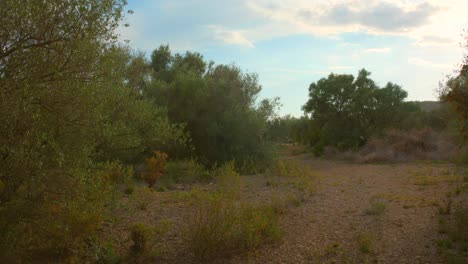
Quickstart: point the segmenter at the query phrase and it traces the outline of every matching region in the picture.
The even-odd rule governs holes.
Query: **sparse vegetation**
[[[439,233],[445,234],[447,237],[442,239],[437,242],[439,249],[444,257],[447,263],[465,263],[468,258],[468,210],[465,208],[459,207],[454,210],[453,215],[448,215],[444,216],[439,219]]]
[[[369,215],[374,215],[378,216],[383,214],[384,213],[386,209],[386,205],[384,201],[376,200],[371,203],[371,207],[364,212]]]
[[[252,250],[263,243],[277,241],[281,236],[282,231],[278,225],[278,216],[274,209],[271,205],[257,205],[250,203],[237,203],[228,197],[226,197],[219,193],[205,193],[201,192],[197,194],[197,200],[194,205],[193,214],[189,215],[191,220],[187,229],[187,234],[191,249],[198,258],[204,260],[212,258],[221,255],[228,255],[234,252],[239,252]]]
[[[241,177],[238,172],[235,171],[234,164],[233,162],[229,162],[222,166],[221,166],[213,171],[213,175],[217,182],[220,189],[220,193],[221,193],[229,198],[234,199],[238,199],[239,197],[243,182]]]
[[[450,215],[450,214],[452,210],[452,205],[453,201],[452,194],[447,192],[446,197],[441,205],[439,205],[439,214],[444,215]]]
[[[370,234],[366,233],[363,233],[358,236],[358,240],[359,250],[363,253],[372,253],[374,249],[373,240],[374,240]]]
[[[281,177],[286,178],[289,184],[294,188],[298,190],[307,194],[311,194],[315,193],[317,187],[317,183],[319,179],[318,175],[314,173],[312,169],[306,165],[294,160],[278,160],[275,173]]]

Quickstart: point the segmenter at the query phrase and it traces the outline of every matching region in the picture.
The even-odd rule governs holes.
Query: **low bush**
[[[251,250],[264,243],[275,241],[281,237],[281,232],[278,222],[278,217],[275,211],[271,206],[246,203],[238,203],[217,192],[213,193],[199,192],[196,196],[197,202],[195,202],[190,218],[187,234],[190,247],[194,255],[201,260],[207,260],[222,255],[228,255],[235,252],[243,252]]]
[[[204,166],[199,163],[195,160],[191,159],[192,160],[171,161],[167,163],[166,170],[166,179],[175,183],[191,183],[200,181],[201,182],[206,182],[211,179],[211,175],[209,171],[204,168]]]
[[[468,209],[460,206],[456,207],[452,215],[448,215],[442,216],[439,220],[439,233],[446,234],[446,239],[438,240],[438,245],[441,252],[447,263],[467,263],[468,259]]]
[[[358,236],[358,242],[359,248],[362,253],[371,253],[373,250],[373,239],[371,235],[367,233],[363,233]]]
[[[154,232],[153,229],[148,227],[143,224],[139,223],[134,225],[131,231],[131,239],[133,243],[130,249],[131,254],[135,256],[139,256],[147,252],[148,251],[149,241],[153,235]]]
[[[167,154],[162,152],[156,151],[153,157],[148,158],[145,163],[145,167],[144,169],[141,173],[141,178],[147,183],[148,187],[152,188],[155,184],[158,179],[165,173],[167,162]]]
[[[299,162],[300,161],[284,159],[278,161],[274,173],[282,177],[287,178],[292,187],[302,192],[306,193],[311,194],[315,193],[317,185],[316,182],[317,176],[310,167]]]
[[[137,209],[142,210],[146,210],[151,201],[152,200],[157,199],[157,193],[153,191],[153,190],[146,186],[142,186],[144,187],[138,188],[136,189],[130,198],[131,198]]]
[[[156,256],[160,254],[162,240],[163,236],[169,231],[172,226],[172,221],[165,219],[154,226],[148,226],[141,223],[137,223],[132,227],[130,235],[132,242],[129,253],[130,258],[137,258],[141,260],[149,259]]]
[[[382,201],[373,201],[370,208],[365,211],[366,214],[371,215],[381,215],[385,212],[386,208],[386,204]]]
[[[222,194],[229,198],[238,199],[240,194],[243,183],[242,179],[239,173],[235,171],[234,162],[229,162],[224,165],[217,168],[213,170],[212,174],[216,181]]]
[[[115,184],[126,184],[133,180],[134,172],[133,166],[124,166],[121,162],[117,161],[108,161],[97,165],[97,173],[100,178]]]

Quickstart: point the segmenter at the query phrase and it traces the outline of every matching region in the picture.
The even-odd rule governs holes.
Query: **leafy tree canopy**
[[[389,82],[383,87],[379,87],[370,77],[370,73],[362,68],[356,77],[346,74],[330,74],[327,78],[323,78],[309,86],[309,99],[303,107],[304,112],[309,114],[311,124],[310,143],[320,149],[327,145],[335,146],[341,149],[355,148],[363,145],[372,134],[378,133],[387,127],[398,122],[403,116],[403,101],[407,96],[407,92],[397,85]]]

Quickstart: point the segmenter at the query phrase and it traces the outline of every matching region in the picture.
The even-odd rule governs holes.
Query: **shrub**
[[[139,256],[142,255],[148,251],[149,240],[153,234],[154,233],[153,229],[149,228],[143,224],[139,223],[132,227],[131,234],[131,239],[133,243],[130,249],[131,254],[135,256]]]
[[[366,214],[371,215],[380,215],[384,213],[386,209],[386,204],[382,201],[375,201],[371,203],[371,208],[367,209],[365,212]]]
[[[124,167],[120,162],[116,161],[107,161],[98,165],[98,173],[99,177],[101,177],[106,181],[113,183],[119,183],[123,182],[123,174]]]
[[[247,203],[240,204],[233,201],[218,193],[199,193],[196,195],[198,200],[190,216],[190,220],[187,233],[189,244],[194,255],[201,260],[206,260],[224,254],[228,254],[238,251],[248,251],[253,249],[264,243],[275,241],[281,237],[281,231],[278,225],[278,218],[274,209],[270,206]]]
[[[289,179],[289,183],[296,189],[302,192],[305,192],[309,194],[313,194],[316,190],[316,184],[317,174],[316,176],[310,167],[304,165],[297,161],[284,159],[277,162],[276,171],[275,173],[280,176]]]
[[[151,200],[157,198],[155,197],[156,193],[152,191],[153,190],[148,187],[145,186],[141,188],[138,188],[136,193],[131,197],[135,204],[138,209],[142,210],[146,210]]]
[[[288,210],[288,202],[290,202],[286,200],[285,197],[274,194],[271,198],[271,207],[275,213],[275,214],[280,215],[281,215],[285,214]]]
[[[284,160],[278,160],[276,167],[276,171],[275,173],[282,177],[293,178],[310,177],[314,177],[313,173],[311,169],[305,165],[301,164],[299,161],[287,159],[282,159]]]
[[[98,239],[97,237],[93,236],[86,240],[85,244],[81,250],[84,252],[80,259],[76,258],[71,260],[70,263],[86,263],[107,264],[117,264],[122,262],[122,260],[115,248],[111,243],[105,242]]]
[[[447,193],[446,195],[446,199],[443,200],[443,204],[438,206],[439,214],[444,215],[448,215],[451,213],[452,207],[452,202],[453,202],[451,193]]]
[[[148,261],[152,258],[159,255],[162,247],[156,247],[157,245],[161,245],[163,236],[169,231],[172,226],[172,221],[168,219],[162,219],[157,225],[153,226],[147,226],[141,223],[136,224],[132,227],[130,236],[133,243],[130,248],[130,257],[135,257],[143,261]]]
[[[241,245],[247,250],[254,249],[263,243],[276,241],[281,238],[282,234],[278,224],[278,217],[271,205],[255,205],[247,203],[242,205],[239,212],[241,217],[240,221],[241,239],[242,237]]]
[[[373,239],[371,235],[366,233],[364,233],[359,235],[358,240],[359,248],[362,253],[371,253],[373,250]]]
[[[213,172],[214,177],[218,185],[222,194],[228,197],[238,199],[242,186],[242,179],[239,173],[237,173],[234,166],[234,162],[229,162],[222,166],[217,168]]]
[[[447,215],[439,219],[439,233],[446,234],[448,239],[439,240],[438,243],[439,248],[442,250],[441,252],[448,263],[466,263],[468,256],[466,253],[468,252],[468,208],[464,208],[460,206],[454,209],[453,215]]]
[[[148,187],[152,188],[155,184],[158,179],[165,173],[167,162],[167,154],[162,152],[156,151],[155,150],[154,156],[147,159],[145,164],[145,168],[141,173],[141,177],[148,185]]]
[[[468,248],[468,209],[466,208],[460,208],[460,207],[455,210],[454,215],[454,223],[455,221],[454,227],[451,231],[450,234],[451,238],[455,241],[458,241],[465,244],[465,248]]]
[[[174,161],[168,162],[166,169],[166,179],[173,182],[178,183],[191,183],[199,181],[204,182],[209,181],[211,178],[209,171],[204,168],[204,166],[199,163],[195,160],[192,159],[190,160]]]
[[[116,264],[121,263],[121,258],[118,254],[114,247],[112,245],[108,245],[103,247],[102,248],[102,249],[97,257],[97,259],[96,263],[101,264]]]

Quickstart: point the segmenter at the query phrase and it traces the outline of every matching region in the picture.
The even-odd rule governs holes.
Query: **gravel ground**
[[[261,246],[254,252],[232,256],[227,259],[217,259],[212,263],[418,263],[444,263],[438,252],[436,241],[441,238],[438,232],[438,214],[439,206],[444,204],[446,193],[453,190],[458,183],[457,172],[455,165],[427,163],[369,165],[311,158],[306,154],[295,156],[293,159],[311,168],[317,177],[317,190],[314,194],[305,196],[304,202],[298,206],[292,206],[280,219],[280,224],[284,231],[284,237],[279,243]],[[164,237],[160,246],[163,252],[154,263],[197,263],[189,253],[183,237],[185,225],[188,220],[187,209],[191,206],[186,197],[187,191],[195,186],[179,186],[177,190],[161,193],[149,193],[145,199],[146,209],[135,208],[136,200],[125,197],[120,207],[116,211],[116,222],[103,231],[117,243],[120,254],[125,255],[130,245],[128,227],[137,222],[154,225],[165,219],[170,219],[173,227]],[[263,201],[271,199],[273,194],[286,196],[297,192],[281,178],[267,175],[244,176],[246,182],[241,195],[242,199]],[[385,207],[382,212],[373,214],[368,212],[376,202]],[[200,189],[211,189],[213,185],[196,185]],[[267,186],[266,182],[276,180],[278,184]]]

